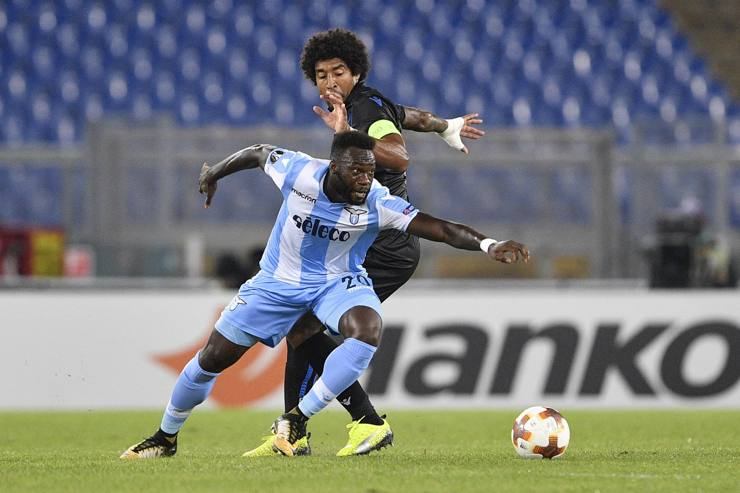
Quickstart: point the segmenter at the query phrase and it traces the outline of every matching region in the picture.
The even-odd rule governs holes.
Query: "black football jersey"
[[[376,90],[361,82],[356,84],[352,91],[345,101],[348,117],[348,122],[351,127],[367,133],[372,124],[380,120],[387,120],[393,123],[398,131],[402,132],[402,123],[405,118],[405,111],[403,106],[395,104]],[[380,260],[390,268],[410,268],[417,265],[420,255],[419,239],[415,236],[395,230],[385,230],[380,233],[368,253],[368,257],[374,257]],[[409,201],[407,188],[406,173],[390,170],[377,165],[375,174],[375,178],[393,194]]]

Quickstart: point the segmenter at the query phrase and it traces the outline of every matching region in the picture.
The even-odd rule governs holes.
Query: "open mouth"
[[[368,195],[368,191],[354,191],[352,194],[354,199],[357,201],[364,201]]]

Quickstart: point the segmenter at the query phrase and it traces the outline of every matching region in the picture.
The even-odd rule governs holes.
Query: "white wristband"
[[[480,242],[480,246],[481,250],[485,253],[488,253],[488,251],[491,245],[494,245],[498,243],[498,241],[494,239],[489,238],[485,238]]]

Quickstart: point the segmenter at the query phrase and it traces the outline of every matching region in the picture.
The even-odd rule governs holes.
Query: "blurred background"
[[[735,290],[653,290],[649,288],[734,288],[740,234],[740,3],[735,0],[400,0],[329,2],[148,0],[0,0],[0,288],[0,362],[16,376],[0,408],[161,407],[181,367],[201,346],[233,289],[253,274],[282,198],[262,172],[239,173],[221,183],[213,206],[205,211],[197,187],[199,169],[253,143],[270,143],[326,158],[332,135],[310,110],[319,101],[315,87],[304,79],[298,64],[303,43],[315,32],[342,26],[357,32],[369,47],[372,66],[367,82],[398,103],[428,109],[447,119],[476,111],[484,117],[485,138],[469,143],[469,157],[451,149],[435,136],[405,133],[411,158],[409,185],[412,202],[423,211],[469,224],[498,238],[515,238],[529,245],[535,260],[523,266],[500,266],[481,255],[423,241],[422,262],[413,280],[384,305],[384,339],[365,384],[379,405],[395,407],[527,406],[540,403],[589,406],[738,406],[740,395],[740,315]],[[284,345],[274,351],[254,350],[217,385],[210,403],[220,406],[257,405],[280,408]]]
[[[489,132],[481,141],[469,143],[471,156],[458,155],[433,136],[406,134],[412,160],[408,181],[412,200],[421,210],[474,225],[498,238],[514,237],[531,245],[536,261],[520,268],[500,268],[478,256],[426,243],[417,278],[626,279],[655,286],[727,286],[736,284],[733,260],[739,245],[740,211],[740,4],[732,0],[546,0],[345,2],[337,4],[319,0],[302,4],[280,1],[4,0],[0,5],[0,270],[6,284],[28,276],[69,277],[224,278],[233,285],[252,272],[281,200],[266,177],[247,172],[224,181],[214,207],[204,212],[196,183],[201,162],[214,162],[251,143],[268,142],[326,157],[331,136],[310,109],[319,102],[314,86],[304,79],[298,64],[303,43],[315,32],[338,26],[357,31],[370,49],[372,67],[368,81],[398,103],[428,109],[446,118],[479,111]]]

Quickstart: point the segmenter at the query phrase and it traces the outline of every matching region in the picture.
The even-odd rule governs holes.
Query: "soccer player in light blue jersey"
[[[283,202],[260,264],[261,271],[245,283],[222,313],[204,348],[187,364],[179,376],[157,433],[132,446],[120,456],[124,459],[139,459],[174,455],[177,449],[177,435],[193,409],[207,398],[219,374],[237,361],[249,348],[258,343],[276,346],[300,317],[312,313],[335,334],[341,334],[346,339],[327,357],[322,375],[296,407],[274,421],[272,448],[283,455],[294,456],[296,436],[304,436],[308,419],[328,405],[336,396],[358,379],[368,366],[379,343],[382,324],[380,302],[362,265],[366,252],[380,230],[395,229],[466,250],[482,249],[491,258],[506,263],[529,261],[529,252],[525,246],[512,240],[496,241],[464,225],[442,220],[420,212],[404,199],[395,196],[373,179],[375,168],[374,139],[361,132],[347,131],[346,110],[341,102],[329,161],[314,158],[302,153],[266,145],[251,146],[230,156],[213,167],[204,164],[200,179],[200,191],[206,194],[206,206],[210,205],[219,179],[240,170],[262,168],[281,190]]]

